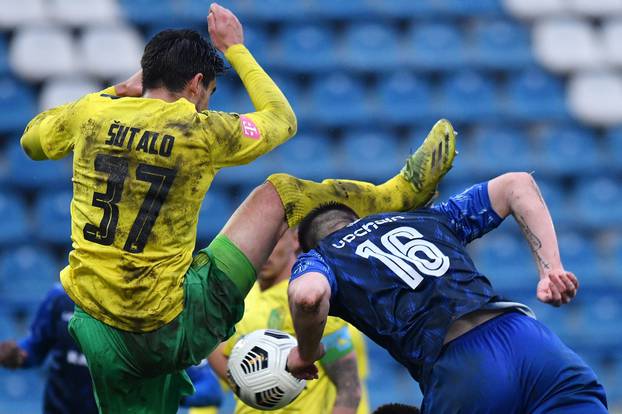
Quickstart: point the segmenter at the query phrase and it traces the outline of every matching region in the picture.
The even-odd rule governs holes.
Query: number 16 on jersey
[[[422,239],[423,235],[412,227],[403,226],[385,233],[381,238],[381,243],[387,252],[370,240],[366,240],[357,247],[355,254],[367,259],[371,257],[378,259],[414,290],[423,280],[424,276],[442,277],[450,267],[449,258],[441,252],[439,248],[432,243]],[[404,238],[408,241],[403,242]]]

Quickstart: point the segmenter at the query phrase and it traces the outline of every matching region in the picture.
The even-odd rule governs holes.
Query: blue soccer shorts
[[[559,338],[540,322],[517,312],[509,312],[484,323],[449,343],[436,362],[426,384],[422,410],[423,414],[455,414],[459,413],[478,414],[604,414],[608,412],[605,391],[595,374],[579,356],[564,344]]]

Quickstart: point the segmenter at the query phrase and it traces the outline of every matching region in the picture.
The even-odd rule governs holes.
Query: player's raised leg
[[[455,154],[455,133],[450,123],[446,120],[440,120],[434,126],[419,149],[408,158],[403,169],[395,176],[383,184],[379,185],[359,181],[330,179],[320,183],[304,180],[285,174],[276,174],[269,177],[268,181],[254,190],[228,221],[219,236],[210,246],[217,247],[230,242],[239,249],[246,257],[255,270],[261,267],[288,226],[293,227],[314,208],[329,202],[337,202],[347,205],[361,215],[367,215],[384,211],[403,211],[419,207],[427,203],[433,196],[439,181],[450,170]],[[244,285],[245,293],[252,286],[255,278],[253,274],[237,282]],[[225,262],[220,264],[229,267]]]
[[[313,209],[319,205],[334,201],[347,205],[362,217],[368,215],[386,211],[402,211],[422,207],[434,196],[438,182],[451,168],[456,152],[456,133],[449,121],[442,119],[435,124],[418,150],[408,158],[401,172],[381,185],[352,180],[328,179],[320,183],[299,179],[286,174],[274,174],[267,179],[276,187],[285,209],[289,226],[294,226]]]

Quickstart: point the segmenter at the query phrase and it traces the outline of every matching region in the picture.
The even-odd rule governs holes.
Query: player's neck
[[[176,92],[172,92],[165,88],[155,88],[153,89],[145,90],[144,97],[154,99],[159,99],[170,103],[175,102],[181,98],[185,97],[182,93]]]

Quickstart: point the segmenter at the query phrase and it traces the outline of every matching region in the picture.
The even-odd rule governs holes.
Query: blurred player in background
[[[69,328],[87,359],[100,412],[111,413],[140,412],[175,413],[180,399],[193,393],[193,385],[183,368],[196,364],[233,333],[235,324],[243,316],[243,300],[255,281],[256,269],[260,269],[284,231],[320,204],[331,200],[341,202],[363,215],[381,211],[409,209],[429,201],[439,180],[450,169],[455,153],[454,133],[450,123],[441,120],[432,130],[420,149],[408,159],[402,172],[381,185],[339,180],[314,183],[275,173],[248,197],[213,241],[193,258],[198,212],[215,174],[222,168],[247,163],[278,146],[296,133],[296,118],[286,98],[244,46],[242,25],[230,11],[214,4],[210,8],[208,29],[214,46],[223,52],[244,83],[257,112],[245,115],[208,111],[209,98],[216,88],[216,78],[224,69],[224,64],[212,46],[192,30],[166,30],[155,35],[147,44],[141,61],[142,72],[121,84],[39,114],[29,123],[20,141],[26,153],[35,160],[63,158],[73,152],[72,247],[68,266],[60,273],[63,286],[77,306]]]
[[[578,287],[577,277],[563,268],[553,222],[535,182],[529,173],[509,173],[474,186],[436,206],[407,213],[392,213],[360,218],[345,206],[329,205],[317,210],[301,223],[299,237],[306,254],[300,256],[294,268],[289,293],[293,319],[299,345],[289,354],[288,367],[298,377],[307,377],[316,371],[312,363],[322,356],[320,339],[327,313],[344,318],[389,351],[391,355],[408,368],[413,378],[419,382],[424,396],[421,411],[425,413],[607,413],[606,396],[593,371],[552,332],[534,318],[531,310],[524,305],[507,301],[495,294],[488,279],[478,272],[465,248],[468,243],[497,227],[511,213],[520,226],[533,252],[540,278],[536,292],[539,300],[557,306],[568,303],[575,297]]]
[[[327,352],[320,361],[319,377],[317,381],[309,382],[301,394],[291,404],[275,412],[280,413],[307,413],[312,414],[335,413],[365,414],[369,412],[365,388],[359,379],[357,365],[358,355],[355,351],[349,328],[343,320],[336,318],[328,318],[322,341]],[[294,329],[289,310],[287,292],[288,281],[299,247],[297,236],[294,230],[288,230],[279,241],[267,261],[258,274],[257,281],[245,299],[245,315],[236,326],[236,334],[216,349],[208,358],[217,374],[226,379],[227,361],[234,345],[243,336],[259,329],[276,329],[294,335]],[[251,414],[263,412],[246,405],[236,398],[235,414]],[[363,349],[362,359],[367,359]]]
[[[11,369],[39,367],[49,359],[49,368],[43,403],[43,414],[93,414],[98,412],[93,393],[91,379],[85,358],[69,334],[68,323],[74,312],[74,303],[58,284],[47,295],[39,307],[30,328],[30,334],[19,342],[11,341],[0,342],[0,366]],[[222,392],[219,384],[207,362],[203,361],[199,366],[189,368],[187,372],[195,385],[197,392],[183,400],[181,405],[185,407],[218,407],[222,401]]]

